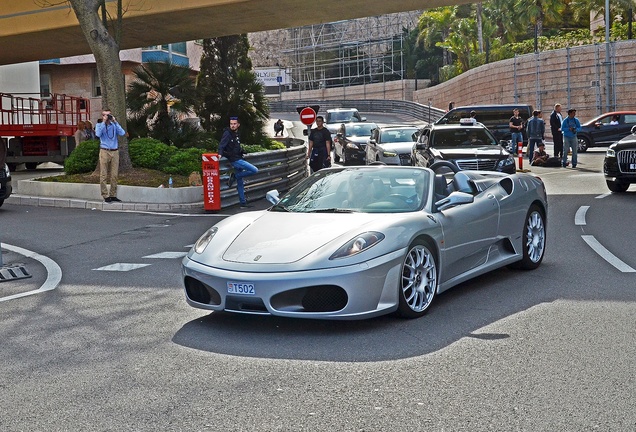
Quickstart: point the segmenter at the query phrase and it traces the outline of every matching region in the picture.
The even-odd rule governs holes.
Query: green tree
[[[195,103],[196,93],[193,73],[190,69],[167,62],[152,62],[137,66],[133,71],[134,77],[132,81],[128,86],[127,101],[130,116],[136,120],[141,120],[146,124],[150,125],[149,133],[151,137],[166,143],[175,144],[174,140],[176,133],[182,126],[177,116],[192,114]]]
[[[555,20],[559,18],[564,9],[564,4],[562,0],[534,0],[530,1],[524,0],[516,0],[517,8],[521,13],[520,17],[523,21],[536,27],[536,35],[540,37],[543,33],[543,24],[546,19]]]
[[[198,96],[196,111],[201,119],[201,124],[204,129],[214,133],[219,140],[224,129],[228,125],[230,116],[235,115],[240,118],[242,141],[249,144],[260,144],[265,138],[262,132],[265,121],[269,117],[268,106],[262,84],[258,81],[252,69],[251,61],[248,56],[249,44],[246,34],[207,39],[203,41],[203,53],[196,88]]]

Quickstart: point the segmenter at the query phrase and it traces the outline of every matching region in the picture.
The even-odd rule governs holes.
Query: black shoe
[[[233,185],[236,179],[235,173],[233,172],[232,172],[229,177],[227,181],[227,184],[230,189]]]
[[[253,208],[254,206],[247,203],[240,203],[240,208]]]
[[[116,197],[110,197],[110,202],[122,202],[121,200]]]
[[[105,197],[104,200],[107,203],[111,203],[112,201],[112,197]]]

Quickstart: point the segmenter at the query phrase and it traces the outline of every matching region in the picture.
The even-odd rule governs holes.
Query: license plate
[[[255,295],[255,285],[250,283],[227,282],[227,292],[230,294],[253,295]]]
[[[630,164],[629,167],[630,170],[636,170],[636,164]]]

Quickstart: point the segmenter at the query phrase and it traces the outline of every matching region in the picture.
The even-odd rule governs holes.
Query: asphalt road
[[[123,430],[151,431],[512,431],[624,431],[636,429],[636,331],[636,273],[616,267],[612,256],[629,268],[636,269],[636,232],[629,217],[636,201],[636,186],[624,195],[608,194],[600,172],[601,150],[580,155],[579,169],[532,168],[546,183],[549,195],[548,239],[545,260],[540,268],[530,273],[501,269],[463,284],[438,297],[430,312],[420,320],[403,320],[390,316],[358,322],[324,322],[210,313],[187,306],[181,289],[180,258],[203,231],[222,216],[206,214],[176,215],[144,214],[5,205],[0,210],[0,242],[37,252],[38,256],[23,258],[34,279],[42,279],[45,267],[35,258],[45,255],[61,267],[61,283],[50,291],[3,301],[7,297],[33,288],[28,280],[0,284],[0,396],[0,431]],[[605,248],[597,251],[590,246],[591,237]],[[16,259],[15,252],[5,252],[5,263]]]

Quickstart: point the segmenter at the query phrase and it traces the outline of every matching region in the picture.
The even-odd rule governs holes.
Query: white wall
[[[29,97],[39,98],[40,90],[39,61],[25,63],[0,66],[0,92]]]

